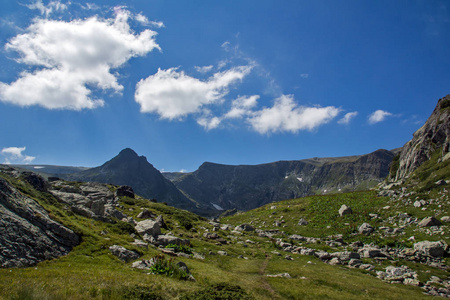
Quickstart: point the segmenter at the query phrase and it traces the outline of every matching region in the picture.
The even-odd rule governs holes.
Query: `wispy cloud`
[[[128,23],[130,13],[122,7],[116,7],[115,12],[115,17],[110,19],[101,19],[97,17],[81,20],[77,19],[69,22],[45,19],[35,19],[23,34],[17,35],[8,42],[5,47],[9,51],[15,51],[21,56],[16,61],[29,66],[37,67],[33,72],[24,71],[16,81],[8,84],[0,81],[0,101],[6,102],[21,106],[39,105],[49,109],[69,109],[73,110],[90,109],[104,105],[104,100],[91,97],[92,87],[102,90],[111,90],[117,93],[121,92],[124,87],[117,82],[117,74],[110,71],[120,67],[133,57],[142,56],[155,49],[161,49],[155,41],[156,32],[147,29],[138,34],[134,34]]]
[[[387,118],[386,117],[392,116],[393,114],[389,112],[381,110],[378,110],[369,115],[368,120],[369,124],[375,124],[383,121]]]
[[[60,2],[61,1],[51,1],[46,5],[41,1],[43,0],[37,0],[32,3],[33,4],[25,5],[30,9],[35,9],[40,11],[41,15],[46,15],[44,16],[49,17],[52,13],[57,12],[62,12],[68,9],[68,4],[70,4],[70,2],[65,4]]]
[[[4,148],[1,150],[1,154],[5,157],[5,159],[4,163],[7,164],[18,163],[22,163],[27,164],[32,162],[35,158],[35,157],[27,155],[22,154],[26,149],[26,147],[7,147],[9,148]]]
[[[350,112],[346,114],[345,115],[345,116],[337,122],[340,124],[345,124],[345,125],[350,123],[351,120],[358,115],[358,112],[354,111],[356,112]]]
[[[199,67],[201,66],[196,66],[194,67],[197,72],[202,73],[206,73],[210,72],[213,68],[213,65],[207,65],[209,66],[205,66]]]
[[[269,108],[263,108],[262,110],[254,112],[253,116],[249,118],[249,122],[254,130],[262,134],[280,132],[290,132],[295,133],[301,130],[313,130],[322,125],[327,123],[336,117],[339,113],[340,109],[332,106],[326,107],[305,107],[299,106],[295,103],[292,95],[283,95],[276,99],[274,105]]]
[[[249,74],[252,68],[251,66],[238,66],[225,71],[216,73],[206,80],[201,80],[187,75],[182,71],[178,71],[176,67],[165,70],[158,69],[157,73],[139,81],[136,87],[135,100],[141,107],[141,112],[146,113],[156,113],[163,119],[178,119],[190,114],[196,113],[206,106],[212,104],[222,101],[223,97],[229,93],[229,89],[231,85],[242,80],[245,76]]]
[[[309,78],[309,74],[307,73],[302,73],[304,74],[300,74],[301,79],[302,78],[305,79]]]

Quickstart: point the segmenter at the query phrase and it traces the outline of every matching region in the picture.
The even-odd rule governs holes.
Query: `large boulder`
[[[109,249],[113,255],[114,255],[124,262],[128,262],[135,259],[139,258],[140,254],[134,251],[130,250],[127,249],[121,246],[116,245],[112,245],[114,246],[109,247]]]
[[[351,214],[353,213],[351,208],[344,204],[344,206],[343,204],[339,210],[339,215],[342,216],[346,215]]]
[[[427,241],[423,241],[414,244],[414,249],[423,255],[433,257],[443,257],[448,247],[446,243],[442,241],[435,242]]]
[[[236,226],[234,230],[237,231],[253,231],[255,230],[254,227],[248,224],[243,224]]]
[[[137,223],[135,227],[136,231],[142,236],[146,235],[145,234],[153,236],[157,236],[161,234],[161,231],[159,223],[155,221],[148,219]]]
[[[116,190],[115,195],[117,197],[124,197],[135,198],[135,195],[133,190],[132,187],[128,186],[121,186]]]
[[[421,227],[442,226],[442,223],[434,217],[432,216],[433,217],[428,217],[423,219],[423,220],[419,222],[418,226]]]

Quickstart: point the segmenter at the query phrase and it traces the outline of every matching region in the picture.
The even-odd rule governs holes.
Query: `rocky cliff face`
[[[101,166],[81,172],[63,176],[64,179],[88,182],[108,183],[118,185],[126,185],[131,186],[136,193],[141,196],[150,199],[154,198],[161,202],[166,202],[171,205],[180,208],[194,210],[196,209],[195,205],[188,199],[174,186],[172,182],[163,177],[161,173],[150,164],[144,156],[139,156],[131,149],[128,148],[123,150],[115,157]]]
[[[320,158],[298,161],[283,161],[253,166],[245,165],[236,166],[205,163],[196,171],[178,178],[174,180],[175,185],[187,195],[204,206],[227,209],[249,210],[271,202],[295,198],[313,194],[319,192],[346,190],[353,190],[359,188],[369,188],[375,183],[382,181],[389,174],[389,166],[394,156],[392,152],[385,150],[379,150],[367,155],[338,158]]]
[[[0,267],[21,267],[33,265],[41,261],[58,257],[66,254],[75,246],[79,244],[80,240],[79,236],[69,229],[57,222],[51,219],[45,209],[34,200],[25,196],[6,180],[0,177]],[[34,178],[30,179],[30,174],[25,174],[25,179],[34,180],[37,186],[44,188],[42,184],[45,181]],[[10,172],[14,170],[7,167],[1,167],[0,172]]]
[[[423,163],[429,160],[436,150],[440,151],[441,160],[445,160],[450,158],[449,152],[450,144],[450,95],[447,96],[439,100],[436,107],[430,117],[422,127],[413,134],[413,139],[405,144],[400,154],[398,161],[398,169],[391,175],[395,175],[395,180],[400,180],[406,178],[409,174],[415,170]]]

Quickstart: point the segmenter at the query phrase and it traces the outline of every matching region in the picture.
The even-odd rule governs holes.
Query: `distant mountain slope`
[[[139,195],[149,199],[155,198],[159,202],[166,202],[173,206],[194,211],[198,209],[193,202],[186,197],[175,187],[173,183],[163,177],[161,173],[150,164],[144,156],[139,156],[131,149],[128,148],[123,150],[115,157],[101,166],[89,169],[88,170],[64,176],[65,179],[89,182],[109,183],[117,185],[128,185],[132,187],[135,192]]]
[[[67,166],[45,165],[12,165],[13,167],[17,167],[23,169],[24,169],[37,173],[49,175],[53,175],[57,176],[61,174],[70,174],[79,172],[84,171],[90,169],[87,167],[75,167]]]
[[[389,166],[395,154],[386,150],[378,150],[367,155],[335,158],[318,158],[296,161],[282,161],[258,165],[244,165],[234,166],[217,164],[206,162],[196,171],[177,178],[173,181],[177,187],[192,199],[205,206],[212,205],[217,205],[224,209],[236,208],[242,210],[247,210],[255,208],[270,202],[294,198],[332,190],[353,190],[370,188],[385,178],[389,172]]]
[[[425,162],[430,160],[437,150],[441,161],[450,159],[450,95],[447,96],[439,100],[434,110],[424,125],[413,134],[413,138],[405,144],[398,158],[397,158],[393,169],[390,175],[396,180],[400,180],[405,178]]]

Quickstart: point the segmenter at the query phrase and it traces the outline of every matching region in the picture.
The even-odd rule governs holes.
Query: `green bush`
[[[152,258],[153,263],[151,267],[150,268],[150,272],[157,275],[164,275],[175,278],[185,280],[189,278],[189,274],[180,268],[176,265],[173,258],[166,260],[165,256],[162,254],[158,254]]]
[[[188,246],[182,245],[170,244],[165,247],[166,248],[170,248],[174,249],[175,252],[179,252],[187,254],[192,254],[192,249]]]

